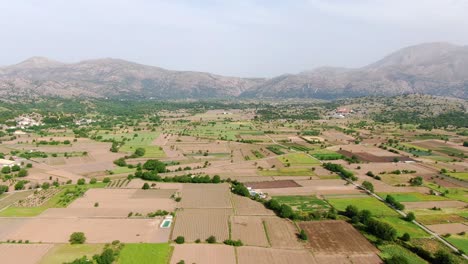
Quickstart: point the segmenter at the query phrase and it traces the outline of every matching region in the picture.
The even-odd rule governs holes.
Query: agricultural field
[[[32,129],[7,129],[15,124],[15,119],[7,120],[8,126],[0,126],[0,156],[3,163],[17,162],[17,166],[0,170],[0,258],[2,263],[62,263],[102,253],[106,245],[119,240],[123,245],[114,263],[225,263],[229,264],[258,263],[331,263],[349,263],[378,264],[394,257],[403,257],[410,263],[425,263],[411,247],[403,247],[402,236],[407,233],[410,237],[408,245],[428,248],[432,257],[440,249],[458,260],[462,258],[438,240],[443,239],[462,250],[467,250],[466,224],[468,215],[467,150],[462,143],[468,140],[466,129],[458,127],[436,128],[429,132],[414,123],[409,124],[396,120],[383,122],[374,116],[383,114],[377,109],[393,102],[389,109],[401,107],[399,99],[414,105],[414,101],[400,96],[390,99],[350,98],[334,102],[302,102],[298,105],[290,102],[258,102],[144,101],[89,101],[83,113],[53,112],[56,102],[35,111],[59,122]],[[399,211],[405,213],[414,212],[415,221],[440,235],[430,234],[411,221],[407,221],[391,206],[372,195],[371,191],[384,199],[390,195],[405,208]],[[83,244],[70,245],[70,234],[82,231],[87,238]],[[395,237],[387,239],[367,225],[373,224],[380,228],[395,232]],[[334,118],[338,108],[354,109],[342,118]],[[74,118],[93,121],[81,124],[65,121]],[[21,113],[22,107],[12,113]]]
[[[376,216],[397,216],[397,213],[385,205],[381,202],[375,199],[370,197],[356,198],[349,198],[343,197],[345,198],[328,198],[327,200],[332,206],[338,210],[343,211],[349,205],[353,205],[357,207],[361,210],[368,210],[372,212]]]

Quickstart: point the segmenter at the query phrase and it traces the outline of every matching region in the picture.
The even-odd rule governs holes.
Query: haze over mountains
[[[147,98],[151,97],[160,99],[181,98],[226,98],[230,97],[253,98],[314,98],[329,99],[373,95],[383,95],[388,96],[409,93],[419,93],[468,99],[468,46],[459,46],[446,43],[428,43],[402,49],[372,64],[361,68],[351,69],[325,67],[296,74],[287,74],[269,79],[229,77],[200,72],[182,71],[174,71],[156,67],[143,65],[118,59],[99,59],[67,64],[40,57],[34,57],[15,65],[0,67],[0,96],[57,96],[64,97],[77,96],[90,97]]]

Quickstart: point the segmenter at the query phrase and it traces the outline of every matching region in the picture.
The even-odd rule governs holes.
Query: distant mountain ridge
[[[0,96],[52,96],[69,97],[73,96],[94,97],[124,97],[169,99],[176,98],[226,98],[230,97],[253,98],[315,98],[328,99],[374,95],[388,96],[409,93],[419,93],[468,99],[468,47],[442,43],[427,43],[402,49],[376,62],[362,68],[352,69],[325,67],[296,74],[287,74],[268,79],[229,77],[202,72],[182,71],[173,71],[112,58],[90,60],[68,64],[41,57],[34,57],[15,65],[0,67]]]

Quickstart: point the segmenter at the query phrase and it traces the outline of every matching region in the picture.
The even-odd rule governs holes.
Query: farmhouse
[[[19,165],[18,162],[4,159],[0,159],[0,167],[11,167],[15,165]]]

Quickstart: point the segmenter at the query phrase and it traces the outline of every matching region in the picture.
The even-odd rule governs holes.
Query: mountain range
[[[90,60],[67,64],[41,57],[34,57],[15,65],[0,67],[0,97],[21,96],[36,97],[45,96],[74,97],[78,96],[100,98],[104,97],[125,98],[153,98],[162,99],[195,98],[308,98],[330,99],[374,95],[388,96],[412,93],[419,93],[468,99],[468,46],[461,46],[445,43],[426,43],[401,49],[376,62],[364,67],[354,69],[325,67],[296,74],[286,74],[272,78],[251,78],[229,77],[209,73],[188,71],[175,71],[111,58]]]

